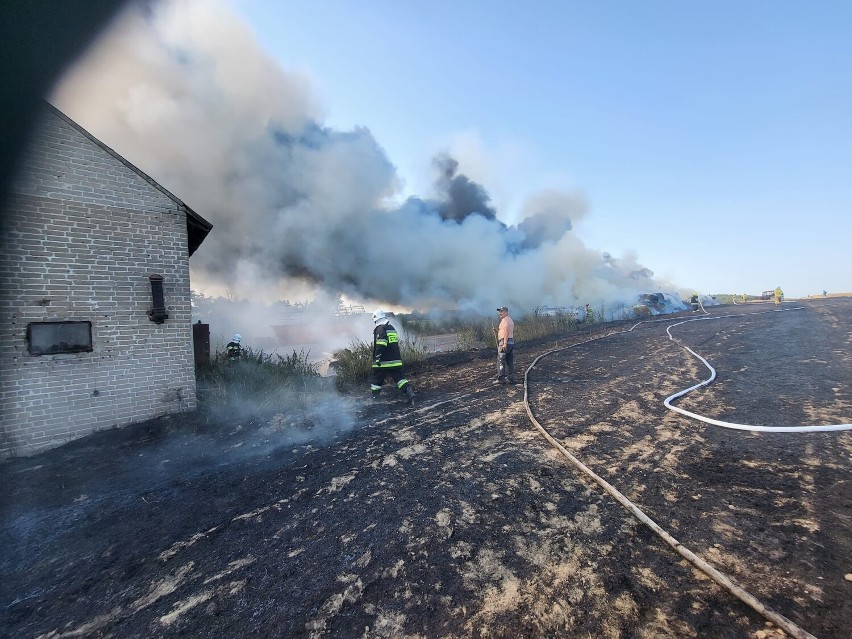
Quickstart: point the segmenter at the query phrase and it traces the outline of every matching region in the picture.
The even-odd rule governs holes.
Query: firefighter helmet
[[[373,322],[377,325],[386,322],[387,318],[383,310],[378,309],[373,312],[372,317]]]

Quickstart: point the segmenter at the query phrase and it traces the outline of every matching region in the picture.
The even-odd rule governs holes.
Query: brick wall
[[[5,239],[0,261],[0,457],[32,453],[102,429],[125,425],[169,413],[195,409],[196,403],[192,340],[186,213],[182,204],[52,109],[46,112],[23,162],[5,213]],[[27,324],[34,321],[91,321],[93,352],[33,356],[28,353]],[[162,325],[151,322],[146,314],[152,306],[150,274],[162,274],[168,318]]]

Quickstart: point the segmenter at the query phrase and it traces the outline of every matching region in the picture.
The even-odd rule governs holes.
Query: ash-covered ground
[[[420,401],[413,410],[392,394],[374,405],[365,390],[319,400],[303,396],[288,411],[212,421],[188,414],[103,432],[39,455],[0,462],[0,573],[0,636],[37,638],[82,637],[781,637],[778,628],[695,569],[557,451],[532,427],[524,405],[525,385],[495,385],[496,358],[491,350],[440,354],[409,374]],[[678,320],[625,324],[517,346],[517,379],[544,352],[526,379],[532,413],[566,449],[619,490],[671,535],[771,608],[818,638],[849,637],[852,596],[852,433],[754,433],[724,429],[681,416],[663,407],[665,397],[707,378],[708,369],[669,338],[665,330]],[[678,406],[717,419],[745,424],[792,426],[852,422],[852,300],[742,305],[711,309],[711,320],[677,325],[671,334],[711,362],[719,375],[713,383],[681,399]]]

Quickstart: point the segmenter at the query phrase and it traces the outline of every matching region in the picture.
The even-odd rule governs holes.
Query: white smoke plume
[[[283,69],[260,49],[249,29],[224,5],[214,1],[174,0],[130,6],[98,44],[66,75],[50,100],[68,115],[164,185],[215,226],[191,261],[193,288],[213,295],[226,291],[238,298],[301,300],[320,291],[370,303],[422,309],[454,309],[492,313],[496,304],[508,304],[519,312],[543,305],[560,306],[599,302],[632,304],[638,294],[669,289],[630,256],[618,260],[586,247],[570,232],[574,221],[586,213],[586,202],[576,194],[550,191],[531,198],[523,210],[527,217],[516,226],[503,225],[484,188],[465,177],[453,157],[436,158],[435,193],[394,206],[387,204],[400,190],[395,168],[367,128],[339,131],[322,126],[322,113],[311,94],[309,78]]]

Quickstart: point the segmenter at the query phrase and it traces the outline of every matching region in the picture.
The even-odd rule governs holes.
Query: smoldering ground
[[[400,202],[401,178],[367,127],[338,132],[322,125],[323,114],[306,76],[282,69],[259,48],[248,28],[222,4],[192,0],[171,0],[130,7],[96,46],[68,73],[51,98],[63,111],[163,184],[214,224],[214,229],[192,259],[192,279],[195,290],[252,299],[300,299],[321,290],[372,304],[392,304],[416,308],[490,309],[498,300],[517,309],[605,302],[632,303],[637,294],[672,289],[630,255],[617,259],[587,247],[571,232],[573,222],[588,213],[584,196],[555,189],[537,194],[521,207],[524,219],[512,227],[502,222],[484,187],[462,174],[457,158],[436,157],[434,193]]]
[[[10,461],[3,470],[14,474],[14,499],[3,499],[4,534],[16,539],[15,545],[40,538],[40,544],[50,544],[49,529],[64,529],[95,517],[105,501],[142,500],[146,494],[167,491],[172,487],[236,467],[259,472],[274,464],[290,463],[307,452],[339,443],[356,427],[357,400],[340,396],[331,387],[301,394],[283,390],[277,402],[260,409],[256,400],[250,397],[231,399],[226,406],[202,409],[192,414],[171,415],[124,427],[123,446],[112,455],[99,455],[96,465],[91,464],[91,455],[113,437],[114,429],[107,429],[65,445],[62,452],[69,459],[89,460],[71,474],[66,467],[51,470],[49,461],[23,458]],[[76,494],[72,503],[56,509],[51,496],[62,493],[72,488]],[[12,494],[2,490],[3,498]]]

